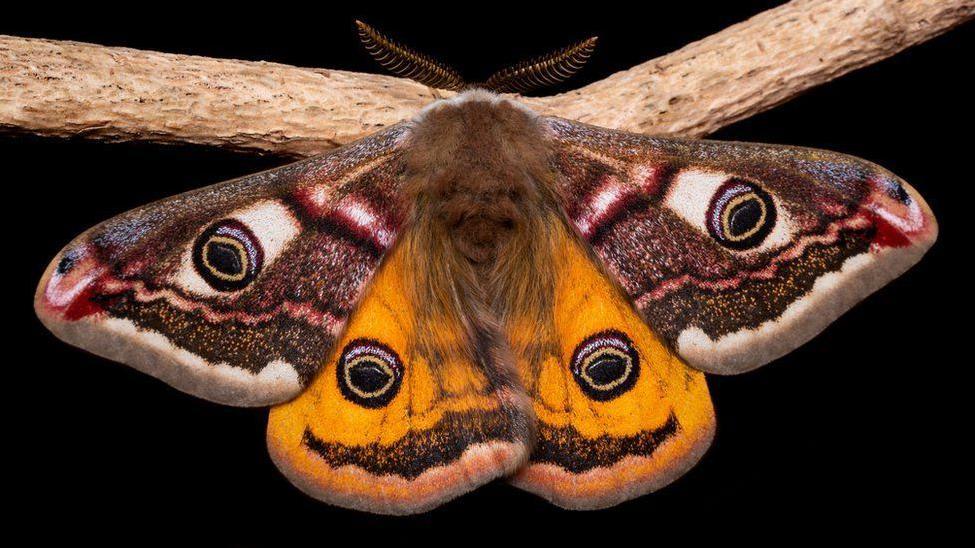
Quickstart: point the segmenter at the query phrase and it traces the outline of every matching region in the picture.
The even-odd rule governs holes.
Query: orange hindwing
[[[397,246],[380,271],[320,374],[299,398],[271,409],[266,440],[274,462],[293,483],[313,497],[341,506],[380,513],[397,514],[423,512],[499,476],[510,474],[523,463],[527,454],[527,423],[510,389],[493,381],[490,374],[466,359],[450,358],[434,365],[416,352],[413,319],[416,313],[404,292],[406,246]]]
[[[567,236],[555,252],[557,269],[554,317],[556,341],[550,346],[554,352],[540,360],[521,359],[519,365],[525,387],[533,401],[538,437],[529,463],[514,476],[512,483],[566,508],[581,509],[607,507],[657,489],[669,483],[693,466],[709,446],[714,430],[714,414],[703,373],[689,368],[651,331],[634,310],[630,303],[585,253],[578,242]],[[511,332],[512,339],[523,335]]]

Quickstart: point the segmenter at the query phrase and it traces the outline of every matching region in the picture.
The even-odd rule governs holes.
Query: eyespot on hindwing
[[[639,355],[629,337],[623,333],[615,330],[608,330],[594,334],[580,343],[573,354],[571,368],[573,375],[580,387],[587,396],[597,401],[606,401],[616,398],[634,386],[639,375],[640,363]]]
[[[403,367],[398,355],[387,346],[377,341],[366,339],[356,339],[347,344],[339,359],[337,370],[337,381],[343,396],[350,401],[367,408],[377,408],[385,406],[396,396],[402,380]]]

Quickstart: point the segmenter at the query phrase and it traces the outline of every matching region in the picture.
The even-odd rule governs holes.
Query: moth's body
[[[231,405],[274,405],[268,425],[268,449],[281,470],[301,489],[324,501],[381,513],[424,511],[495,477],[510,476],[515,484],[571,509],[609,506],[659,488],[691,467],[711,442],[715,419],[702,372],[737,373],[763,365],[810,339],[846,309],[915,263],[937,237],[935,218],[917,192],[878,166],[839,154],[778,146],[657,139],[539,116],[519,104],[481,90],[432,104],[415,118],[320,157],[152,204],[108,221],[81,235],[54,259],[39,286],[34,303],[41,320],[62,339],[152,374],[185,391]]]
[[[413,301],[420,308],[417,321],[463,327],[462,337],[449,336],[461,343],[455,352],[479,352],[471,359],[512,361],[510,342],[502,331],[520,321],[532,335],[533,347],[551,340],[556,232],[569,230],[563,223],[556,197],[552,154],[538,117],[519,105],[483,91],[464,94],[454,100],[435,103],[413,121],[410,138],[413,144],[404,155],[406,196],[412,210],[411,229],[404,244],[410,266]],[[435,340],[440,329],[417,325],[417,343],[430,360],[439,352],[447,352],[449,343]],[[519,345],[519,355],[530,350]]]
[[[410,139],[415,144],[405,153],[406,179],[413,208],[428,207],[449,231],[455,249],[472,263],[484,267],[494,262],[507,246],[530,245],[516,240],[530,237],[526,229],[531,221],[556,208],[552,155],[544,129],[536,115],[518,104],[482,91],[465,94],[453,100],[434,103],[412,122]]]

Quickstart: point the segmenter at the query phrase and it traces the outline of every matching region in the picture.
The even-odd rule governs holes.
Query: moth
[[[536,114],[503,93],[562,79],[582,65],[595,43],[591,40],[500,72],[484,84],[428,106],[413,118],[318,157],[162,200],[108,220],[80,235],[54,258],[38,285],[34,304],[40,320],[61,340],[143,371],[187,393],[232,406],[271,406],[266,441],[275,465],[303,492],[332,504],[376,513],[403,514],[427,511],[497,477],[572,510],[605,508],[661,488],[694,466],[712,441],[716,422],[704,374],[737,374],[766,364],[809,340],[847,309],[916,263],[937,238],[937,222],[921,196],[901,179],[871,163],[836,153],[786,146],[655,138]],[[448,89],[468,88],[456,72],[359,24],[365,44],[381,61],[422,82]]]

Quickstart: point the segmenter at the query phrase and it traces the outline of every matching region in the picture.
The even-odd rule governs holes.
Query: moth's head
[[[403,46],[361,21],[356,21],[360,38],[367,51],[386,69],[396,75],[411,79],[428,86],[453,91],[478,88],[498,93],[525,93],[536,89],[561,83],[583,68],[595,48],[598,38],[594,36],[575,44],[545,55],[521,62],[498,71],[483,82],[468,82],[454,69],[430,57]]]

